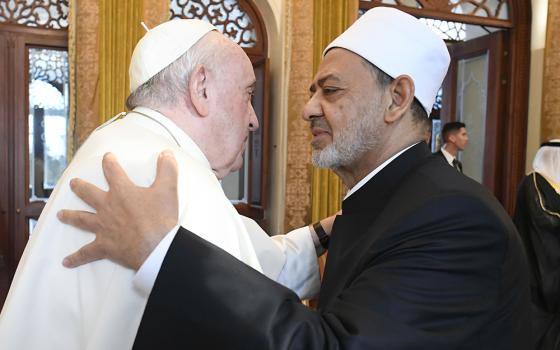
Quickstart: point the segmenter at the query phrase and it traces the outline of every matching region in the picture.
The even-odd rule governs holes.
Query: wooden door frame
[[[504,148],[502,166],[503,182],[501,188],[501,195],[500,200],[508,212],[512,215],[514,210],[518,186],[525,173],[525,168],[527,133],[529,94],[531,22],[532,14],[530,1],[522,0],[510,0],[511,10],[511,17],[514,27],[506,32],[506,49],[505,53],[508,57],[509,64],[506,68],[507,72],[506,84],[507,88],[505,92],[507,101],[506,108],[506,116],[503,127],[504,137],[504,145],[509,145],[509,149]]]
[[[487,95],[484,154],[482,183],[499,199],[502,195],[501,181],[497,181],[503,177],[501,166],[497,166],[504,152],[503,141],[503,124],[505,104],[505,95],[502,86],[505,76],[504,39],[505,41],[504,31],[499,31],[463,42],[455,42],[447,45],[451,55],[451,61],[449,70],[443,84],[444,93],[441,114],[442,123],[457,121],[456,109],[457,95],[457,64],[459,59],[468,59],[488,53],[487,80]]]
[[[8,73],[10,65],[8,61],[11,49],[10,37],[1,35],[0,38],[0,76],[6,78],[0,80],[0,253],[2,254],[6,264],[9,264],[9,253],[11,250],[8,236],[10,199],[9,186],[11,182],[10,173],[9,169],[11,169],[10,148],[13,143],[11,138],[12,134],[8,131],[12,129],[8,116],[10,112],[9,109],[11,107],[8,102],[10,100],[12,91],[9,88],[9,81],[10,77]]]
[[[249,55],[253,68],[262,67],[263,71],[263,87],[262,91],[263,97],[262,103],[263,109],[258,132],[261,132],[260,168],[258,174],[254,171],[253,167],[249,166],[248,174],[244,175],[248,177],[247,203],[237,203],[234,205],[238,212],[255,220],[260,224],[264,226],[265,212],[268,201],[268,179],[269,125],[269,84],[270,79],[269,72],[269,59],[261,55]],[[256,176],[260,176],[260,184],[259,189],[260,201],[255,201],[255,197],[253,191],[253,181]],[[253,152],[251,146],[244,151],[249,153],[248,157],[250,166],[253,164]],[[252,139],[253,133],[248,136]]]
[[[26,88],[28,79],[28,64],[16,64],[16,62],[27,62],[26,55],[26,46],[61,48],[67,48],[67,31],[47,29],[40,29],[16,25],[4,24],[0,26],[0,31],[6,34],[9,46],[8,58],[5,73],[8,78],[5,86],[8,92],[4,116],[4,121],[7,127],[4,131],[8,140],[6,151],[7,164],[5,172],[7,173],[7,187],[3,191],[7,198],[6,202],[7,206],[5,224],[0,228],[0,232],[6,244],[7,258],[7,263],[12,276],[29,238],[24,233],[28,231],[26,227],[29,218],[38,217],[45,203],[40,202],[28,203],[29,193],[29,175],[27,170],[29,162],[29,145],[27,133],[17,133],[22,130],[28,130],[28,92]],[[17,189],[25,189],[23,197],[17,195]],[[19,172],[23,172],[26,176],[20,176]],[[0,185],[0,189],[6,185]]]

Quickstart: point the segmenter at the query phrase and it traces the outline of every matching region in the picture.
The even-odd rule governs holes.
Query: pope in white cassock
[[[302,297],[316,293],[319,284],[314,243],[309,229],[303,228],[272,240],[251,220],[240,216],[223,193],[219,179],[240,167],[248,133],[259,127],[251,102],[255,79],[251,64],[243,50],[220,34],[208,23],[197,20],[174,20],[158,26],[147,32],[136,47],[131,60],[130,73],[131,96],[126,100],[131,112],[120,114],[95,130],[80,149],[58,183],[41,216],[22,257],[0,317],[0,349],[36,350],[41,349],[71,350],[82,349],[131,349],[157,271],[144,271],[147,262],[138,273],[104,259],[73,269],[63,268],[62,259],[94,239],[94,235],[60,223],[55,215],[62,208],[87,210],[92,209],[74,195],[69,186],[70,179],[78,177],[103,188],[108,189],[101,165],[105,152],[112,152],[134,182],[142,186],[150,186],[154,180],[158,155],[165,150],[171,150],[177,159],[179,170],[179,224],[228,252],[250,266],[294,290]],[[163,257],[154,252],[147,259],[159,266]],[[173,237],[170,233],[166,239],[170,243]]]

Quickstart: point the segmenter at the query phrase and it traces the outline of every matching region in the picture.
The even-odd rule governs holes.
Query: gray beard
[[[321,168],[329,168],[333,169],[341,167],[347,167],[359,160],[366,152],[375,148],[379,143],[381,131],[374,119],[372,113],[364,113],[348,123],[347,127],[341,130],[339,134],[333,137],[333,142],[322,149],[313,149],[312,154],[312,161],[314,166]]]

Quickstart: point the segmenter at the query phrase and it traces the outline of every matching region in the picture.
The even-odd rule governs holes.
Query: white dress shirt
[[[440,149],[442,153],[447,161],[449,165],[454,166],[453,163],[454,159],[455,161],[455,156],[454,156],[446,150],[444,146]]]

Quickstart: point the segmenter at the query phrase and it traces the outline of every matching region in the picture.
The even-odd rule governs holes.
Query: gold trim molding
[[[98,53],[99,47],[98,38],[99,16],[99,2],[95,0],[76,0],[72,9],[76,11],[75,16],[71,16],[75,22],[75,39],[74,43],[75,51],[75,57],[73,58],[75,65],[75,111],[76,115],[75,120],[75,137],[76,143],[74,148],[77,149],[85,140],[98,124],[99,118],[98,100],[99,96],[98,91],[99,69],[98,65],[99,57]]]
[[[560,0],[549,0],[545,55],[544,62],[543,96],[541,130],[541,140],[543,141],[555,138],[560,138]]]
[[[308,98],[308,85],[312,78],[313,70],[313,19],[313,2],[292,0],[287,4],[288,20],[288,40],[290,47],[288,82],[289,86],[288,97],[288,129],[285,216],[285,229],[289,230],[309,224],[311,200],[310,196],[311,170],[310,162],[311,158],[309,145],[311,137],[307,123],[301,119],[301,112]]]

